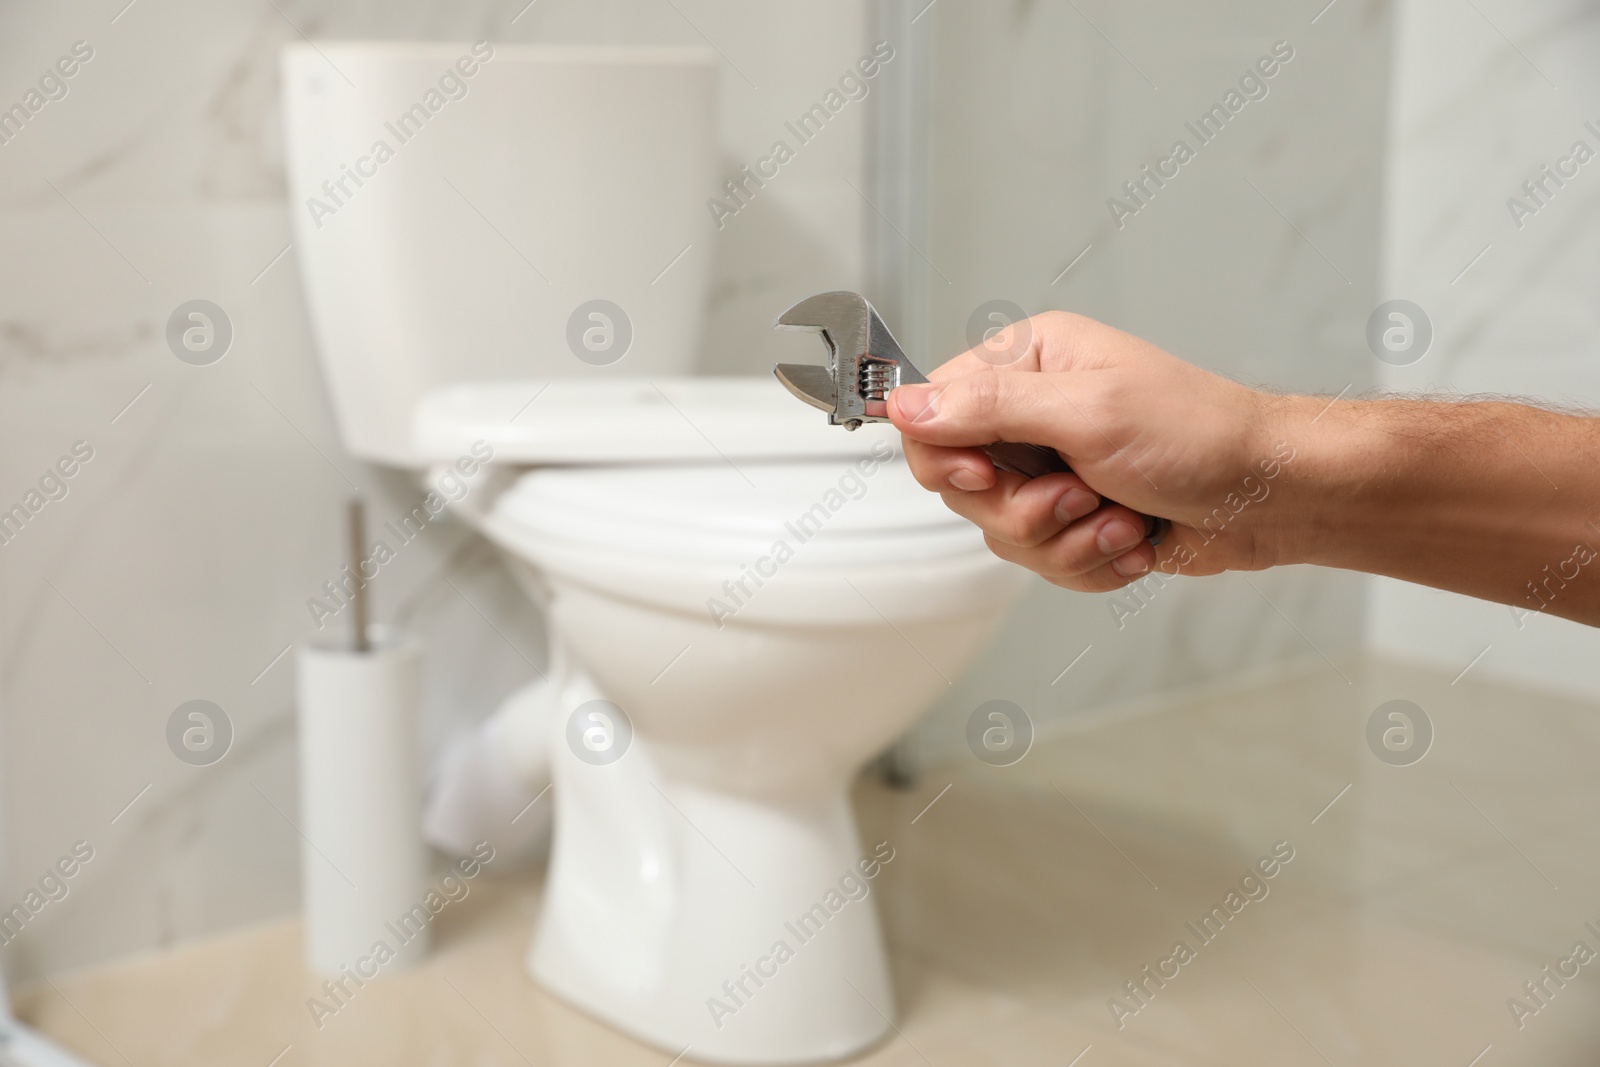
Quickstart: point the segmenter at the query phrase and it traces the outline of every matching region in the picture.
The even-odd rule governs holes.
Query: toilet
[[[979,534],[911,480],[890,427],[845,433],[793,399],[771,377],[695,378],[714,236],[704,201],[715,186],[715,55],[687,49],[325,42],[285,49],[283,75],[290,204],[312,327],[344,443],[351,454],[438,483],[466,457],[488,462],[449,506],[492,542],[548,624],[548,666],[496,714],[489,744],[526,789],[550,783],[554,815],[548,870],[528,966],[535,981],[571,1004],[675,1057],[719,1064],[798,1064],[847,1058],[882,1040],[896,1017],[875,888],[911,826],[862,840],[847,796],[853,778],[957,679],[1022,592],[1026,576],[989,555]]]

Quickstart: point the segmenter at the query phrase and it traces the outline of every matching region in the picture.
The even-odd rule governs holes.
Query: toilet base
[[[894,1014],[887,960],[872,892],[874,879],[894,855],[892,844],[860,845],[844,782],[831,783],[816,795],[775,804],[714,792],[662,776],[643,739],[635,736],[624,758],[593,767],[560,746],[555,758],[556,827],[541,916],[529,955],[529,969],[539,984],[598,1018],[673,1055],[706,1062],[773,1065],[823,1062],[857,1055],[885,1037]]]

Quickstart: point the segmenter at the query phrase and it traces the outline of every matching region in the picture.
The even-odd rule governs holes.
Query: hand
[[[1148,343],[1082,316],[1053,311],[1015,324],[981,346],[946,363],[930,375],[931,384],[900,387],[890,397],[889,415],[905,439],[905,454],[917,480],[982,529],[991,551],[1066,588],[1095,593],[1120,588],[1156,567],[1169,574],[1210,574],[1231,569],[1261,569],[1276,562],[1272,535],[1282,500],[1275,484],[1293,461],[1294,447],[1273,435],[1278,400],[1185,363]],[[997,441],[1030,442],[1055,448],[1075,471],[1030,479],[998,470],[976,446]],[[1166,518],[1174,525],[1159,547],[1149,545],[1139,512]]]

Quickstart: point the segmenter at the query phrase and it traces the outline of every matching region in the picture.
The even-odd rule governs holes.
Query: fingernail
[[[1078,487],[1072,487],[1062,494],[1056,505],[1054,514],[1057,521],[1063,524],[1069,524],[1091,513],[1099,507],[1100,501],[1096,495]]]
[[[1105,524],[1098,533],[1097,544],[1101,553],[1107,556],[1116,556],[1135,546],[1143,539],[1144,535],[1138,528],[1123,520],[1114,520]]]
[[[1112,568],[1125,577],[1133,577],[1144,573],[1149,569],[1149,565],[1141,555],[1134,553],[1129,553],[1112,561]]]
[[[893,397],[901,414],[907,420],[913,422],[927,421],[937,415],[937,398],[943,387],[931,384],[904,385],[894,390]]]
[[[961,467],[950,474],[948,481],[955,489],[963,491],[978,491],[988,488],[985,482],[977,473]]]

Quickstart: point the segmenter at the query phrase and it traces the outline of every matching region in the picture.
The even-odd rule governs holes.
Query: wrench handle
[[[982,446],[982,450],[999,469],[1018,474],[1031,479],[1050,473],[1070,472],[1071,468],[1054,449],[1029,443],[999,442]],[[1153,546],[1158,546],[1170,529],[1170,521],[1163,518],[1144,515],[1147,538]]]

